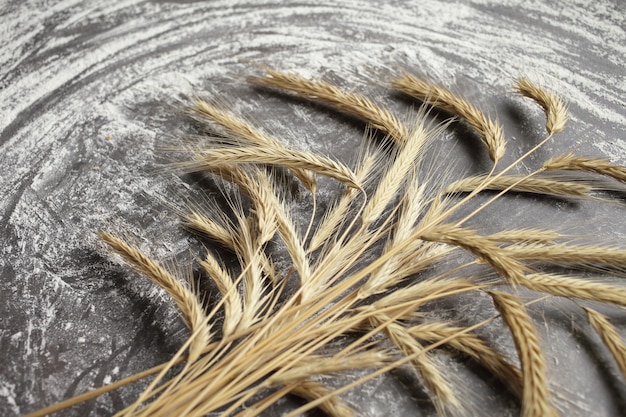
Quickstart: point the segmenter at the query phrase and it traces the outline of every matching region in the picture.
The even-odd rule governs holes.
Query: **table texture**
[[[544,115],[535,104],[512,93],[515,78],[526,75],[559,94],[569,104],[570,119],[567,129],[517,169],[520,174],[553,155],[571,151],[626,165],[626,3],[620,0],[524,1],[511,0],[419,1],[136,1],[0,1],[0,314],[0,416],[22,415],[169,360],[189,335],[167,294],[117,261],[96,238],[97,230],[124,231],[157,260],[182,264],[202,254],[203,241],[183,227],[169,201],[184,201],[206,181],[169,168],[166,148],[196,128],[180,109],[193,96],[210,97],[297,148],[317,152],[350,164],[363,136],[364,124],[307,101],[248,85],[247,76],[264,74],[264,66],[331,82],[349,91],[362,93],[407,119],[416,115],[415,103],[390,92],[389,81],[405,69],[456,91],[502,122],[509,145],[505,161],[510,163],[545,136]],[[567,416],[620,416],[626,409],[626,384],[611,356],[573,302],[548,302],[532,307],[541,332],[557,407]],[[478,219],[494,229],[531,219],[622,248],[626,247],[624,188],[616,185],[616,192],[607,197],[612,203],[515,195]],[[424,393],[405,370],[380,376],[342,395],[362,416],[428,416],[437,414]],[[454,360],[446,366],[465,386],[463,391],[473,408],[468,415],[511,416],[520,414],[520,404],[480,368],[466,360]],[[462,140],[469,130],[458,125],[444,133],[437,158],[449,160],[450,172],[486,172],[490,162],[478,139]],[[140,382],[63,411],[61,415],[109,415],[130,404],[147,384]],[[487,297],[437,307],[443,317],[480,319],[495,314]],[[515,358],[515,345],[497,326],[484,331],[502,351]],[[604,308],[622,335],[626,335],[626,314],[617,308]],[[264,413],[277,416],[301,403],[289,397]],[[340,188],[320,189],[320,206],[327,205]],[[337,385],[361,374],[359,370],[337,377]],[[311,203],[304,197],[295,205]]]

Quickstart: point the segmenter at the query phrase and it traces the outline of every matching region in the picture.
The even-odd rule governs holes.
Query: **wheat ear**
[[[255,128],[245,121],[230,114],[203,100],[196,98],[194,101],[194,105],[190,107],[190,110],[202,116],[206,117],[226,129],[228,133],[233,134],[257,146],[269,149],[286,149],[284,145],[270,136]],[[314,190],[316,187],[316,181],[314,176],[310,172],[293,166],[292,171],[296,176],[308,190]]]
[[[228,249],[233,250],[235,246],[231,231],[199,212],[195,211],[192,211],[187,213],[183,213],[183,224],[188,227],[197,231],[205,235],[209,238],[221,244]]]
[[[558,414],[550,402],[550,393],[547,380],[545,360],[539,341],[539,337],[531,319],[521,301],[517,296],[508,293],[497,291],[491,291],[490,294],[496,308],[509,329],[513,338],[518,354],[523,375],[522,417],[540,417],[557,416]]]
[[[497,246],[487,237],[480,236],[473,230],[459,227],[447,224],[435,226],[420,236],[423,240],[439,242],[461,247],[465,249],[486,262],[497,272],[506,278],[510,284],[520,284],[524,279],[524,274],[527,270],[527,267],[507,253],[504,249]]]
[[[591,325],[601,337],[604,343],[609,349],[616,361],[624,377],[626,377],[626,344],[612,324],[611,324],[606,316],[590,308],[584,307]]]
[[[302,97],[319,101],[340,111],[352,115],[369,123],[375,128],[380,130],[388,135],[399,144],[403,144],[408,136],[408,132],[404,124],[400,122],[398,118],[386,109],[378,106],[365,97],[357,94],[344,92],[337,87],[322,81],[312,81],[298,75],[283,73],[268,69],[266,77],[249,77],[250,81],[255,84],[292,91]]]
[[[423,81],[409,74],[404,75],[391,81],[393,88],[432,106],[439,108],[462,118],[473,128],[478,132],[487,148],[490,158],[495,162],[499,160],[504,154],[506,148],[503,131],[498,122],[492,120],[476,107],[462,98],[443,88]]]
[[[557,95],[544,89],[526,78],[520,78],[515,82],[514,87],[517,92],[522,95],[531,99],[541,106],[546,116],[546,129],[549,134],[553,135],[564,130],[569,117],[566,105]]]
[[[253,164],[261,164],[281,165],[291,169],[296,168],[310,170],[322,175],[335,179],[351,187],[357,188],[361,187],[354,173],[342,163],[312,153],[286,149],[270,149],[254,146],[248,147],[228,147],[206,150],[196,153],[195,160],[181,165],[190,169],[207,169],[211,170],[220,169],[227,170],[230,165],[253,163]]]
[[[480,190],[491,190],[500,191],[508,189],[512,191],[540,194],[562,197],[588,198],[593,188],[585,183],[552,179],[548,178],[525,177],[514,175],[501,175],[497,177],[488,177],[484,175],[478,175],[465,178],[456,181],[450,184],[446,189],[446,193],[472,192],[480,188]],[[489,182],[485,181],[489,178]]]
[[[545,244],[553,242],[563,237],[560,233],[554,230],[546,230],[530,228],[524,228],[522,229],[511,229],[498,232],[489,235],[489,239],[495,242],[509,243],[512,242],[522,242],[543,243]]]
[[[547,274],[536,273],[532,274],[527,274],[521,284],[534,291],[542,292],[558,296],[581,299],[618,305],[626,306],[626,288],[621,287],[599,282],[595,282],[579,278],[574,278],[552,274]]]
[[[262,248],[259,240],[254,232],[251,219],[238,216],[239,224],[238,232],[236,238],[239,257],[243,275],[243,310],[242,317],[240,321],[240,328],[244,329],[250,326],[256,322],[262,306],[266,298],[263,294],[264,285],[263,280],[262,259],[260,255]]]
[[[389,166],[377,186],[373,194],[369,199],[361,215],[363,225],[367,227],[376,221],[393,198],[397,194],[401,187],[406,181],[415,180],[413,174],[417,158],[423,153],[424,147],[428,142],[436,133],[428,130],[424,124],[423,114],[420,114],[404,145],[395,153],[393,161]]]
[[[232,278],[224,268],[212,254],[207,252],[204,260],[199,261],[200,266],[215,283],[223,299],[224,309],[224,317],[222,331],[224,337],[234,334],[242,318],[242,314],[243,308],[239,292]]]
[[[207,317],[196,295],[186,286],[154,261],[137,249],[129,245],[120,239],[106,232],[100,232],[99,237],[127,262],[153,282],[163,288],[172,298],[180,310],[183,320],[192,333],[198,333],[190,345],[188,362],[192,362],[199,357],[204,347],[208,344],[211,337]]]
[[[424,323],[408,328],[407,331],[414,337],[419,340],[430,342],[436,342],[454,336],[446,344],[454,349],[467,355],[475,360],[499,378],[509,386],[512,392],[520,398],[522,397],[523,389],[522,375],[518,368],[513,365],[509,362],[497,351],[488,346],[486,342],[481,339],[476,335],[471,333],[462,333],[463,328],[451,326],[449,323],[441,322],[435,323]]]
[[[422,378],[424,385],[428,390],[431,400],[437,409],[440,415],[447,415],[446,410],[461,410],[461,403],[439,369],[433,362],[429,353],[423,352],[422,354],[415,356],[412,362],[417,372]],[[384,331],[389,338],[398,348],[404,354],[408,356],[423,351],[423,346],[413,337],[409,333],[406,328],[397,323],[391,323],[385,327]],[[389,319],[383,314],[370,317],[370,322],[372,327],[376,327],[381,325]]]
[[[571,245],[559,243],[546,244],[538,243],[519,243],[503,247],[502,250],[509,256],[522,261],[530,261],[557,264],[582,266],[589,265],[614,266],[620,268],[626,265],[626,250],[613,247],[590,245]]]
[[[626,167],[619,166],[611,163],[605,159],[597,159],[578,156],[571,153],[568,153],[551,159],[544,163],[543,167],[546,171],[557,170],[580,171],[584,171],[598,174],[612,178],[622,182],[626,182]]]
[[[354,200],[359,195],[359,190],[349,187],[344,190],[340,199],[324,216],[317,226],[309,243],[308,251],[312,252],[320,248],[324,243],[328,241],[339,226],[345,219],[348,211]],[[362,184],[370,174],[373,167],[378,158],[374,155],[370,154],[365,157],[359,167],[355,172],[356,177],[358,182]]]

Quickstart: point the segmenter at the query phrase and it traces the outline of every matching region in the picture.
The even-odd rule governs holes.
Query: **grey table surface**
[[[512,0],[283,2],[277,1],[0,1],[0,304],[0,415],[19,415],[142,370],[168,359],[188,336],[172,305],[161,291],[110,260],[97,242],[93,231],[117,225],[139,234],[146,249],[159,259],[190,258],[198,248],[197,240],[179,225],[176,214],[161,203],[166,196],[181,195],[191,180],[156,167],[163,160],[157,149],[190,128],[189,122],[172,107],[184,95],[205,94],[220,98],[232,108],[297,146],[349,160],[364,127],[312,105],[254,89],[245,83],[245,76],[259,73],[258,64],[334,81],[347,89],[361,92],[405,115],[411,105],[390,94],[384,83],[402,67],[450,86],[504,121],[511,155],[519,155],[543,134],[543,116],[530,104],[511,94],[511,80],[526,73],[557,91],[568,101],[572,118],[567,131],[541,151],[541,157],[571,150],[626,164],[626,2],[620,0],[516,1]],[[598,338],[576,324],[577,317],[563,307],[545,311],[544,342],[559,406],[567,416],[625,416],[626,385]],[[528,216],[604,238],[623,247],[626,234],[623,203],[608,204],[520,198],[507,208],[491,211],[489,223],[503,225]],[[435,411],[397,374],[375,379],[345,396],[364,416],[433,415]],[[517,416],[520,406],[470,364],[450,371],[468,378],[467,394],[474,397],[475,415]],[[142,384],[105,395],[62,414],[67,415],[108,415],[133,401]],[[483,169],[487,160],[458,145],[455,156],[472,163],[462,169]],[[480,316],[479,304],[464,307],[464,314]],[[287,401],[266,415],[277,415],[291,406]],[[620,310],[611,312],[622,327],[626,317]],[[515,354],[511,341],[502,339],[502,349]]]

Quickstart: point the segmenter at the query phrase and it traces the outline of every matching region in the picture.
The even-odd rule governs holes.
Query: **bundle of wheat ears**
[[[257,416],[288,394],[303,398],[302,404],[285,415],[296,416],[316,407],[333,417],[359,415],[359,404],[348,404],[343,393],[382,374],[398,369],[410,370],[441,415],[473,415],[450,372],[437,359],[437,352],[452,352],[475,361],[517,395],[523,417],[559,415],[559,405],[549,385],[545,355],[535,321],[529,313],[531,303],[551,297],[564,297],[586,312],[588,323],[599,335],[622,372],[626,375],[626,345],[607,317],[596,310],[598,305],[626,306],[626,288],[587,273],[618,275],[626,264],[626,250],[600,242],[580,244],[578,237],[534,225],[486,233],[466,225],[481,211],[508,192],[602,200],[596,193],[594,175],[626,183],[626,169],[603,160],[567,154],[556,156],[525,176],[513,171],[567,126],[568,110],[559,97],[525,78],[517,80],[514,91],[538,104],[545,114],[547,135],[538,145],[505,167],[499,166],[507,145],[501,125],[455,93],[406,73],[391,81],[391,87],[422,106],[408,123],[365,97],[323,82],[269,70],[264,76],[249,79],[253,84],[316,102],[364,121],[368,133],[353,168],[326,156],[292,148],[210,100],[192,99],[186,111],[206,134],[191,136],[179,149],[189,156],[182,166],[186,172],[198,171],[221,177],[230,205],[190,205],[180,209],[183,223],[212,243],[195,265],[220,293],[219,301],[206,307],[204,295],[186,277],[168,270],[114,232],[100,232],[100,238],[131,267],[162,288],[172,297],[191,335],[170,362],[39,411],[35,416],[54,412],[149,376],[153,379],[136,401],[117,414],[121,416],[202,416],[207,414]],[[450,180],[432,173],[433,161],[425,157],[427,148],[453,123],[462,123],[475,132],[493,163],[486,173]],[[428,313],[429,304],[464,295],[490,297],[495,308],[487,321],[444,320]],[[509,330],[518,357],[507,355],[476,330],[492,322],[500,322]],[[317,212],[318,181],[344,189],[320,216]],[[312,207],[305,223],[289,200],[294,183],[306,192]],[[329,376],[356,370],[342,386],[328,385]],[[431,109],[452,117],[445,123],[434,124]],[[480,195],[482,204],[469,206]],[[547,171],[570,171],[550,176]]]

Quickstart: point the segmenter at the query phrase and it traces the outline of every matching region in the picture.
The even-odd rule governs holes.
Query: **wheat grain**
[[[493,121],[477,108],[462,98],[439,86],[427,83],[409,74],[404,74],[403,76],[392,80],[392,87],[404,93],[428,104],[442,109],[460,117],[467,121],[468,124],[478,132],[487,148],[490,158],[495,162],[499,160],[504,155],[506,147],[502,128],[497,121]]]
[[[497,291],[491,291],[490,294],[498,311],[511,332],[518,354],[523,375],[522,417],[540,417],[557,416],[558,414],[550,402],[550,393],[547,381],[545,359],[539,341],[539,337],[530,317],[518,297],[508,293]]]
[[[626,377],[626,344],[612,324],[611,324],[606,316],[590,308],[584,307],[589,321],[592,326],[601,337],[604,343],[609,349],[616,361],[624,377]]]
[[[515,81],[514,88],[518,93],[533,100],[542,107],[546,116],[546,129],[549,134],[553,135],[564,130],[569,117],[567,107],[559,97],[553,93],[544,89],[526,78],[521,78]]]

